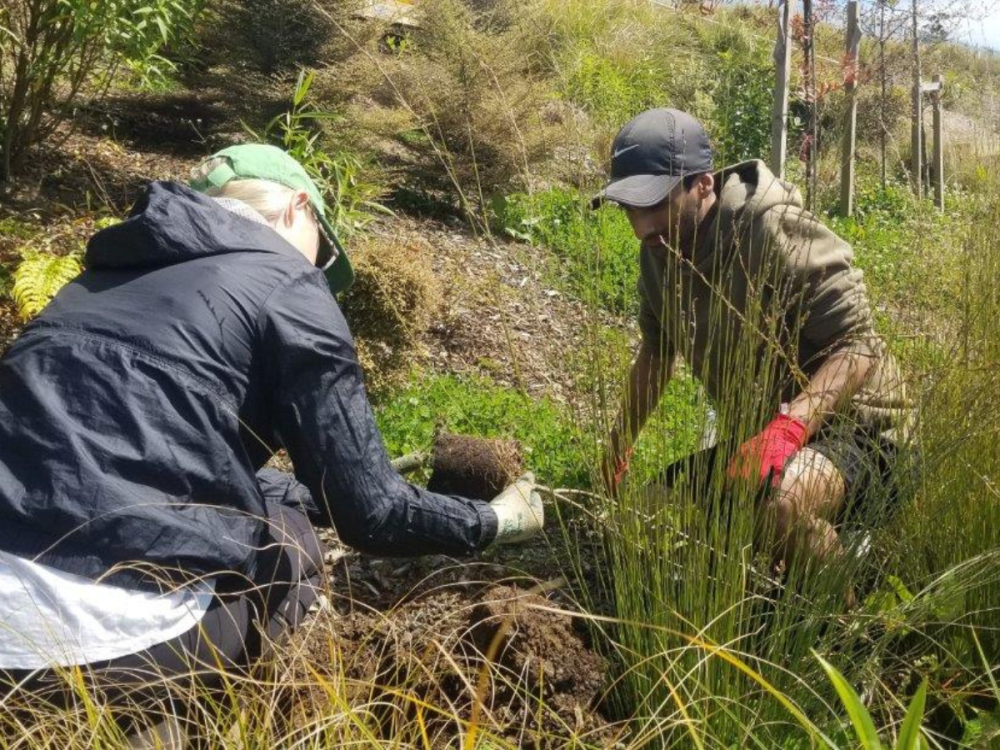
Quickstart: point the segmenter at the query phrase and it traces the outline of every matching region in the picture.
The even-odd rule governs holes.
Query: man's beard
[[[675,224],[672,229],[672,234],[676,237],[676,241],[671,241],[676,250],[686,259],[690,259],[694,256],[695,245],[698,239],[698,206],[693,204],[684,206],[681,210]]]

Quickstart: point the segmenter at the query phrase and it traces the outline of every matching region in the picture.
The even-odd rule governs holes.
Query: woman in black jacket
[[[152,182],[125,222],[97,233],[87,245],[84,273],[64,288],[44,312],[28,325],[0,363],[0,673],[27,689],[59,683],[54,668],[80,664],[117,699],[151,677],[190,678],[194,671],[244,664],[262,648],[261,630],[272,638],[297,623],[315,598],[323,559],[312,525],[335,526],[341,541],[379,555],[472,554],[490,543],[525,539],[541,528],[542,509],[529,475],[490,504],[431,493],[407,483],[392,469],[372,416],[350,332],[333,295],[353,280],[350,263],[327,221],[322,197],[301,166],[276,147],[243,144],[224,150],[198,167],[190,186]],[[287,449],[296,476],[261,469],[278,448]]]

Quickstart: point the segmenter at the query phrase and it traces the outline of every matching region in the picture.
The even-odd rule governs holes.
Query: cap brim
[[[331,292],[335,294],[345,291],[353,284],[355,277],[352,265],[344,248],[328,220],[323,215],[318,218],[322,224],[327,235],[336,248],[337,256],[333,263],[324,269],[324,273]]]
[[[683,176],[659,175],[635,175],[613,181],[592,199],[591,207],[595,209],[607,201],[630,207],[647,208],[661,203],[676,186],[683,180]]]

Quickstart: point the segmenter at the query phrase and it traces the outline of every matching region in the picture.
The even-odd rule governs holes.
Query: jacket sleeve
[[[849,350],[870,356],[878,356],[880,348],[878,339],[874,332],[869,299],[862,272],[852,265],[853,253],[850,246],[807,211],[794,207],[781,207],[775,210],[773,226],[777,235],[776,240],[786,268],[787,280],[800,303],[794,311],[798,318],[800,335],[817,350],[827,355],[837,351]]]
[[[496,514],[487,503],[432,493],[405,482],[391,466],[365,392],[363,378],[347,323],[320,273],[311,272],[290,280],[273,292],[261,312],[259,331],[266,385],[270,392],[276,431],[291,458],[297,478],[311,490],[320,514],[313,522],[334,526],[343,542],[368,553],[390,556],[433,554],[468,555],[492,542],[497,532]]]

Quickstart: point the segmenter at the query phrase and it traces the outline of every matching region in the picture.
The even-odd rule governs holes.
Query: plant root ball
[[[452,494],[479,500],[489,501],[520,476],[524,470],[521,446],[517,441],[481,438],[442,433],[435,440],[433,451],[433,470],[427,486],[429,490],[443,494]]]

